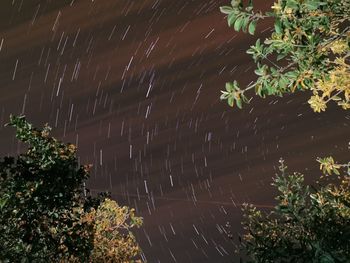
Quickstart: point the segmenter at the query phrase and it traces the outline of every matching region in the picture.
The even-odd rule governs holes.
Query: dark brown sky
[[[18,152],[21,148],[14,139],[13,129],[2,128],[10,113],[23,113],[39,127],[47,121],[54,129],[53,134],[64,141],[78,144],[81,162],[95,164],[89,186],[96,191],[109,190],[120,203],[136,207],[139,214],[145,218],[145,225],[137,234],[148,262],[229,262],[233,260],[234,245],[223,232],[226,221],[231,223],[235,242],[240,226],[241,214],[239,204],[247,201],[263,205],[273,205],[273,191],[269,185],[279,158],[284,156],[291,169],[307,173],[309,179],[317,175],[317,165],[313,160],[318,156],[333,154],[341,159],[347,152],[349,137],[349,114],[333,106],[324,114],[314,114],[306,104],[308,93],[283,98],[255,99],[243,110],[232,109],[218,99],[226,81],[237,79],[244,85],[253,79],[252,64],[245,51],[255,38],[228,30],[225,18],[217,8],[229,1],[219,0],[1,0],[0,5],[0,135],[1,155]],[[257,30],[268,32],[268,24],[261,24]],[[264,1],[257,1],[262,8],[270,6]]]

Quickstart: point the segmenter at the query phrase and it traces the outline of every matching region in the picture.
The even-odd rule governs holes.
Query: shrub
[[[336,164],[331,157],[318,160],[323,173],[317,187],[304,186],[304,176],[298,173],[288,174],[287,169],[282,160],[280,167],[281,174],[275,177],[273,184],[280,193],[276,198],[278,203],[274,210],[269,213],[265,213],[250,205],[245,205],[243,209],[244,213],[244,220],[243,224],[246,231],[241,244],[241,248],[250,258],[254,262],[337,262],[349,262],[350,254],[350,164]]]

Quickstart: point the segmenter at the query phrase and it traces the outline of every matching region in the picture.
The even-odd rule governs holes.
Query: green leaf
[[[277,34],[282,34],[282,28],[281,21],[278,19],[277,18],[274,25],[275,31]]]
[[[228,98],[228,105],[232,107],[234,106],[234,100],[232,96]]]
[[[235,31],[239,31],[241,29],[244,19],[243,17],[238,17],[234,24],[234,29]]]
[[[285,89],[287,87],[288,83],[286,78],[282,77],[280,77],[279,82],[279,86],[281,89]]]
[[[229,14],[227,20],[229,28],[230,27],[233,25],[236,20],[237,16],[234,12],[233,12]]]
[[[250,21],[248,16],[244,18],[243,19],[242,28],[243,32],[247,32],[248,25],[249,21]]]
[[[334,168],[332,169],[334,170],[332,170],[334,174],[339,175],[340,175],[340,173],[338,169]]]
[[[242,102],[241,98],[237,98],[236,100],[236,104],[239,109],[242,109]]]
[[[3,208],[6,204],[8,200],[4,198],[1,198],[0,201],[0,210],[4,209]]]
[[[227,15],[231,14],[232,10],[233,10],[231,6],[221,6],[220,8],[220,12],[224,14],[228,14]]]
[[[257,22],[258,21],[254,20],[249,24],[249,26],[248,30],[249,34],[254,35],[256,28]]]
[[[261,40],[259,39],[258,38],[255,44],[255,47],[258,49],[262,48],[261,47]]]
[[[255,70],[254,71],[257,76],[263,76],[263,72],[264,74],[263,69],[264,68],[259,68]]]
[[[298,9],[299,4],[298,3],[296,0],[287,0],[286,3],[286,7],[294,9]]]
[[[225,84],[225,88],[227,92],[232,92],[234,89],[234,84],[230,82],[228,82]]]
[[[306,8],[310,10],[310,11],[318,9],[320,4],[320,1],[310,0],[312,1],[307,1],[305,4]]]

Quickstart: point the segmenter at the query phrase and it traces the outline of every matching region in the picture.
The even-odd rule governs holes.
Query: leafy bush
[[[251,100],[247,96],[248,92],[254,89],[255,94],[263,98],[270,95],[281,95],[298,91],[310,90],[312,94],[308,102],[315,112],[325,111],[329,102],[334,101],[345,110],[350,108],[350,66],[349,62],[350,54],[349,44],[350,40],[349,24],[350,20],[350,1],[346,0],[277,0],[272,7],[272,11],[264,13],[253,11],[253,4],[250,0],[244,8],[242,0],[232,0],[231,5],[221,7],[221,12],[227,15],[228,26],[233,26],[236,31],[247,31],[251,34],[255,33],[257,22],[262,19],[270,18],[274,19],[274,31],[265,41],[257,40],[255,45],[251,46],[247,53],[251,55],[256,65],[255,73],[258,78],[245,88],[240,88],[237,81],[226,83],[226,90],[222,92],[221,99],[227,100],[229,105],[242,108],[242,103],[247,103]]]
[[[243,209],[245,219],[243,224],[247,233],[243,238],[241,249],[246,252],[253,262],[336,262],[350,262],[350,164],[336,164],[331,157],[318,160],[323,173],[316,189],[311,190],[309,186],[304,186],[304,176],[298,173],[288,174],[286,168],[282,160],[280,167],[281,174],[275,177],[273,184],[280,193],[276,198],[278,203],[274,210],[269,213],[265,213],[250,205],[245,205]],[[346,170],[341,174],[340,169]]]

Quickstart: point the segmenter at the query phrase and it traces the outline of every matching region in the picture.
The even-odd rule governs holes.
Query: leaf
[[[232,10],[233,10],[231,6],[221,6],[220,8],[220,12],[224,14],[228,14],[227,15],[231,14]]]
[[[236,100],[236,104],[239,109],[242,109],[242,102],[241,98],[237,98]]]
[[[234,29],[235,31],[239,31],[241,29],[243,22],[244,21],[242,17],[238,17],[234,24]]]
[[[298,2],[295,0],[287,0],[286,5],[287,8],[298,9]]]
[[[339,175],[340,175],[340,173],[338,169],[337,168],[333,168],[333,170],[332,170],[334,174]]]
[[[239,91],[240,90],[238,82],[235,80],[234,79],[233,86],[233,90],[235,91]]]
[[[263,76],[264,75],[264,71],[262,67],[260,68],[259,68],[254,71],[257,76]]]
[[[258,49],[262,48],[261,47],[261,40],[259,39],[258,38],[255,44],[255,47]]]
[[[232,96],[228,98],[228,105],[232,107],[234,106],[234,100]]]
[[[254,35],[256,28],[257,22],[258,21],[254,20],[249,24],[249,26],[248,30],[249,34]]]
[[[288,83],[286,78],[282,76],[281,78],[280,76],[279,83],[280,88],[285,89],[287,87]]]
[[[234,89],[234,84],[230,82],[227,82],[225,85],[226,91],[228,92],[232,92]]]
[[[4,209],[3,208],[6,204],[8,200],[4,198],[1,198],[0,201],[0,210]]]
[[[307,1],[305,4],[306,8],[312,11],[313,10],[319,9],[318,8],[320,4],[320,1],[310,0],[312,1]]]
[[[246,53],[251,55],[255,54],[255,51],[251,48],[247,50]]]
[[[229,14],[227,20],[229,28],[230,27],[233,25],[237,17],[235,13],[233,13],[233,12]]]
[[[221,91],[222,95],[221,93],[220,100],[224,100],[228,98],[229,94],[227,92],[223,91]]]
[[[278,19],[277,18],[274,25],[275,31],[277,34],[282,34],[282,28],[281,21]]]
[[[248,16],[244,18],[243,19],[242,28],[243,32],[247,32],[247,29],[249,21],[250,21]]]

